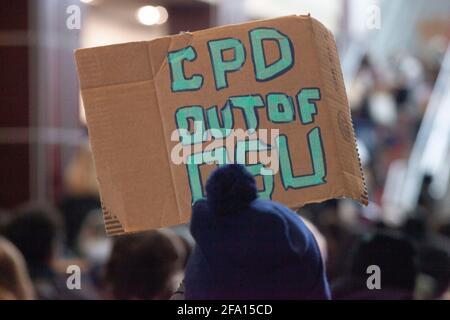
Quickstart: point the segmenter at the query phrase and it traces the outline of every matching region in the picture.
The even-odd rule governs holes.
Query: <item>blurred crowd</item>
[[[334,200],[301,208],[297,212],[315,236],[324,261],[333,299],[450,299],[450,219],[448,213],[445,219],[436,215],[437,203],[428,193],[429,177],[425,178],[418,205],[401,225],[391,226],[381,219],[379,204],[389,165],[394,159],[407,159],[429,99],[439,69],[439,65],[429,65],[412,57],[401,57],[391,62],[396,66],[389,75],[376,68],[366,56],[350,90],[349,98],[371,202],[368,210],[348,200]],[[0,212],[0,299],[184,299],[183,281],[185,267],[194,244],[187,225],[109,238],[105,234],[101,209],[90,152],[87,147],[82,146],[66,170],[65,179],[66,195],[55,204],[28,204],[12,210]],[[381,269],[381,289],[371,290],[367,289],[368,269],[373,264]],[[69,289],[67,268],[74,265],[81,269],[81,288]]]

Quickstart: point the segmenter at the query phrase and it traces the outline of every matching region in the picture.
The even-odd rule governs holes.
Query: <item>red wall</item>
[[[26,129],[29,125],[29,66],[28,57],[29,49],[26,43],[15,43],[18,39],[23,38],[28,29],[28,0],[16,0],[14,1],[2,1],[0,5],[2,14],[0,14],[0,52],[0,177],[0,208],[11,207],[29,199],[29,145],[25,143],[15,144],[8,142],[16,139],[13,132],[4,129],[19,128]]]

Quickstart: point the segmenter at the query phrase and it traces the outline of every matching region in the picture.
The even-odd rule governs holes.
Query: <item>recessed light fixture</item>
[[[159,6],[155,7],[157,8],[160,14],[160,18],[158,22],[158,24],[164,24],[168,19],[168,12],[165,7]]]
[[[155,6],[148,5],[142,7],[138,9],[137,14],[137,18],[140,23],[148,26],[158,24],[162,24],[166,22],[168,18],[168,13],[166,9],[164,7],[160,6],[155,7]]]

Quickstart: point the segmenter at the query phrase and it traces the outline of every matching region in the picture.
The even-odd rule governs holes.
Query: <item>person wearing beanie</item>
[[[288,208],[276,202],[258,198],[256,184],[252,175],[241,165],[232,165],[221,166],[212,173],[206,184],[206,199],[194,203],[190,228],[196,244],[187,264],[184,283],[186,299],[330,299],[330,292],[320,251],[314,237],[298,215]]]

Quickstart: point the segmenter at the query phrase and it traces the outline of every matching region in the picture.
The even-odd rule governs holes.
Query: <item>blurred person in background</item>
[[[361,210],[350,201],[340,200],[329,200],[324,202],[311,204],[306,205],[299,210],[299,214],[313,223],[315,227],[319,230],[324,239],[326,246],[327,257],[324,261],[326,262],[326,270],[329,281],[333,281],[337,277],[341,276],[346,269],[346,261],[345,256],[348,252],[348,250],[359,236],[366,231],[367,227],[362,224],[362,215]],[[319,245],[320,248],[320,241],[318,241]]]
[[[441,222],[439,226],[438,227],[438,234],[447,239],[447,241],[450,241],[450,218],[446,221]]]
[[[63,216],[63,221],[65,226],[67,246],[73,253],[78,254],[77,240],[84,221],[91,211],[101,208],[94,165],[91,152],[87,144],[81,144],[75,155],[66,168],[64,174],[64,196],[59,204],[59,208]]]
[[[415,297],[418,299],[440,299],[444,297],[450,286],[450,257],[448,252],[433,246],[423,246],[419,253],[419,275],[416,288],[416,293]]]
[[[438,299],[442,297],[449,287],[450,283],[450,240],[438,232],[433,230],[431,223],[430,211],[420,206],[410,215],[401,228],[404,234],[414,243],[418,250],[418,260],[419,274],[416,289],[415,297],[418,299]]]
[[[100,209],[96,209],[89,212],[82,223],[76,242],[76,246],[75,247],[81,258],[85,262],[92,284],[96,286],[101,286],[102,271],[111,254],[112,246],[112,238],[106,236],[105,228],[102,211]]]
[[[6,223],[8,218],[9,218],[10,212],[1,208],[0,209],[0,233]]]
[[[56,271],[55,264],[59,257],[58,253],[61,252],[63,233],[63,229],[59,214],[55,209],[49,206],[39,205],[30,205],[12,214],[4,229],[4,236],[10,240],[20,251],[23,255],[25,259],[33,282],[36,290],[37,298],[46,300],[47,299],[81,299],[85,298],[84,294],[76,290],[68,290],[66,283],[66,277]]]
[[[319,230],[312,222],[305,218],[302,218],[302,220],[307,227],[311,232],[315,239],[319,248],[324,264],[326,264],[326,263],[328,259],[328,246],[326,238],[324,236]]]
[[[375,300],[379,299],[400,300],[409,300],[413,299],[416,282],[416,278],[418,274],[417,257],[417,252],[411,241],[400,233],[395,233],[392,231],[377,231],[362,236],[353,249],[349,259],[349,268],[346,276],[334,282],[332,286],[333,298],[339,300],[356,299]],[[375,266],[379,267],[380,273],[380,288],[368,289],[367,281],[371,273],[367,271],[369,266]]]
[[[34,299],[34,289],[29,275],[27,269],[25,261],[22,255],[18,250],[11,242],[0,236],[0,300],[30,300]]]
[[[111,256],[105,270],[105,284],[104,286],[106,298],[126,300],[153,300],[170,299],[180,285],[183,275],[183,269],[186,262],[186,258],[187,254],[185,245],[178,235],[167,229],[157,230],[128,235],[121,236],[115,239]]]

